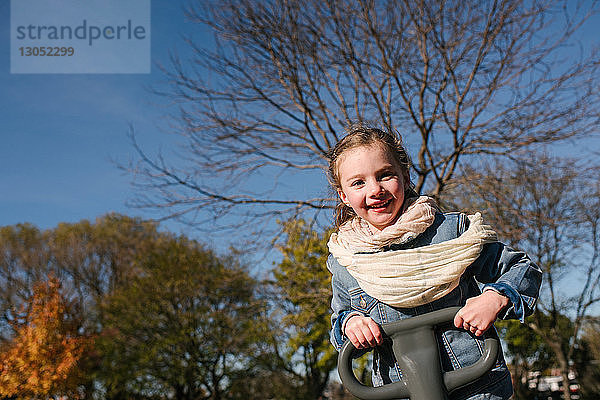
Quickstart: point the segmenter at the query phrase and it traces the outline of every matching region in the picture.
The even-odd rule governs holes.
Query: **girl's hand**
[[[379,325],[371,318],[357,315],[353,315],[346,323],[345,328],[345,334],[357,349],[374,347],[382,343],[383,339]]]
[[[508,298],[492,290],[486,290],[481,295],[467,299],[465,306],[458,311],[454,319],[454,325],[458,328],[463,328],[476,336],[480,336],[490,328],[500,312],[510,303]]]

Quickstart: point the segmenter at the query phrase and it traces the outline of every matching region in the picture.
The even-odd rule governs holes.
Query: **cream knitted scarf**
[[[395,224],[374,235],[367,236],[363,229],[367,222],[350,220],[340,227],[337,234],[333,233],[328,243],[329,250],[342,266],[346,266],[349,272],[367,294],[387,304],[398,307],[412,307],[422,305],[441,298],[456,288],[464,271],[479,255],[484,244],[497,241],[497,235],[488,225],[484,225],[480,212],[469,216],[470,228],[457,238],[439,243],[406,250],[379,251],[389,244],[406,242],[424,231],[433,221],[435,210],[433,200],[421,196],[407,208]],[[392,232],[398,235],[394,239]]]

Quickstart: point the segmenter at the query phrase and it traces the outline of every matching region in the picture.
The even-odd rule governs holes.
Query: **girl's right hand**
[[[382,335],[379,326],[372,318],[356,315],[350,317],[345,326],[345,334],[357,349],[374,347],[381,344],[383,341]]]

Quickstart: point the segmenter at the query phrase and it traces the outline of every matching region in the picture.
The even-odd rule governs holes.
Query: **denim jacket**
[[[376,323],[381,324],[400,320],[451,306],[464,306],[467,299],[478,295],[488,287],[508,297],[510,304],[500,317],[523,320],[532,313],[539,291],[542,274],[540,269],[522,252],[513,250],[498,242],[485,244],[478,258],[464,272],[457,287],[453,291],[442,298],[427,304],[412,308],[392,307],[366,294],[347,270],[330,254],[326,265],[332,274],[332,321],[331,340],[338,351],[347,339],[342,330],[345,319],[352,313],[371,317]],[[436,333],[444,372],[473,364],[482,354],[483,340],[455,327],[450,321],[447,326]],[[503,355],[499,352],[497,363],[491,371],[473,383],[451,393],[450,399],[507,399],[512,393],[511,379]],[[455,238],[465,231],[469,222],[464,213],[438,213],[432,225],[424,232],[411,241],[401,245],[393,245],[382,251],[412,248],[438,243]],[[373,384],[377,386],[398,381],[402,375],[393,355],[390,341],[386,339],[382,344],[374,349],[373,360]],[[491,335],[498,335],[492,327]]]

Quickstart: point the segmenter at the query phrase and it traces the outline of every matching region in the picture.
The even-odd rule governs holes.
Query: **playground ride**
[[[446,400],[449,393],[472,382],[480,377],[488,371],[495,365],[499,349],[499,341],[493,337],[485,337],[483,354],[475,364],[454,371],[442,372],[441,367],[440,357],[434,331],[435,327],[453,320],[460,307],[451,307],[403,320],[382,325],[382,330],[392,341],[392,349],[403,375],[401,381],[377,387],[364,386],[355,376],[352,367],[352,361],[357,350],[350,341],[346,341],[339,354],[338,361],[338,371],[343,384],[355,396],[364,400],[381,400],[409,398],[413,400]]]

